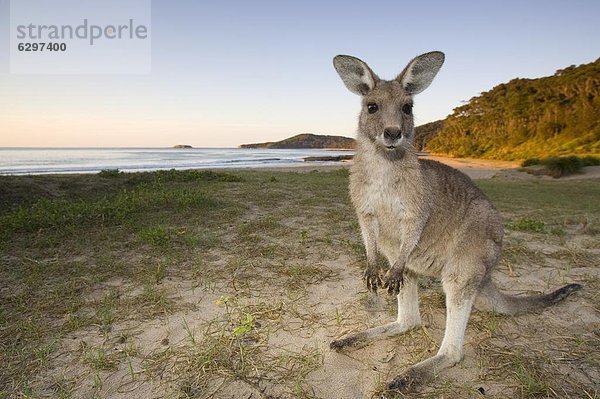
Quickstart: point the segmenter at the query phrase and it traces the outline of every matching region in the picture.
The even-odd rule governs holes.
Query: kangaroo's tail
[[[550,293],[530,296],[514,296],[508,295],[500,291],[490,279],[482,287],[476,301],[476,306],[481,309],[490,310],[502,314],[514,315],[515,314],[539,310],[555,304],[561,301],[572,293],[584,287],[579,284],[569,284]]]

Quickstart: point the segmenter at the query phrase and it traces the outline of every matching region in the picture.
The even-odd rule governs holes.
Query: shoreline
[[[474,180],[498,178],[520,180],[524,179],[541,180],[567,180],[600,178],[600,166],[594,166],[584,167],[581,173],[566,176],[556,179],[549,176],[532,175],[521,171],[519,162],[513,161],[505,161],[471,158],[454,158],[430,155],[421,158],[439,162],[461,171]],[[341,161],[331,161],[315,162],[307,161],[300,163],[280,166],[276,165],[240,167],[217,167],[195,168],[169,168],[133,171],[120,171],[124,173],[140,173],[174,169],[179,170],[207,170],[236,172],[241,171],[288,172],[306,173],[316,171],[322,171],[327,172],[342,169],[349,169],[354,161],[350,160],[343,160]],[[43,177],[89,175],[96,175],[98,171],[79,172],[47,173],[0,174],[0,178],[11,177]]]

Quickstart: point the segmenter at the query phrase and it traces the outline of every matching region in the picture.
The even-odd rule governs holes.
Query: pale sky
[[[416,125],[444,118],[463,102],[496,85],[517,77],[534,78],[553,74],[556,70],[575,64],[589,63],[600,57],[600,0],[555,1],[551,0],[487,1],[311,1],[211,1],[157,0],[152,2],[152,52],[151,73],[147,75],[23,75],[9,74],[9,0],[0,1],[0,147],[28,146],[41,147],[169,147],[175,144],[188,144],[198,147],[235,147],[243,143],[278,140],[306,132],[354,137],[360,98],[346,90],[332,66],[332,58],[337,54],[350,54],[365,60],[380,77],[390,79],[400,72],[413,56],[437,49],[446,53],[446,63],[430,88],[415,98]]]

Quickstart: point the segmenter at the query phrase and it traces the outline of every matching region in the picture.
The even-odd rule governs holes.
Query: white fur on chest
[[[399,254],[406,228],[414,224],[419,218],[422,212],[421,193],[419,189],[421,180],[420,170],[411,163],[399,165],[372,157],[368,164],[356,163],[351,178],[351,194],[357,213],[372,224],[361,226],[367,229],[371,228],[376,237],[378,250],[392,262]],[[368,234],[363,230],[363,235]]]
[[[394,181],[387,176],[380,175],[372,177],[363,193],[363,201],[369,213],[373,214],[378,219],[385,219],[390,218],[398,221],[407,213],[407,201],[403,197],[402,188],[398,181]]]

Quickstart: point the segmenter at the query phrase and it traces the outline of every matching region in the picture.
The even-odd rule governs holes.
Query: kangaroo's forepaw
[[[383,287],[387,289],[390,295],[397,295],[403,283],[404,275],[404,268],[391,268],[386,274],[384,278]]]
[[[369,291],[376,293],[378,288],[382,285],[381,279],[379,275],[379,270],[376,268],[368,266],[365,270],[364,275],[363,273],[363,278],[366,282],[367,287]]]

